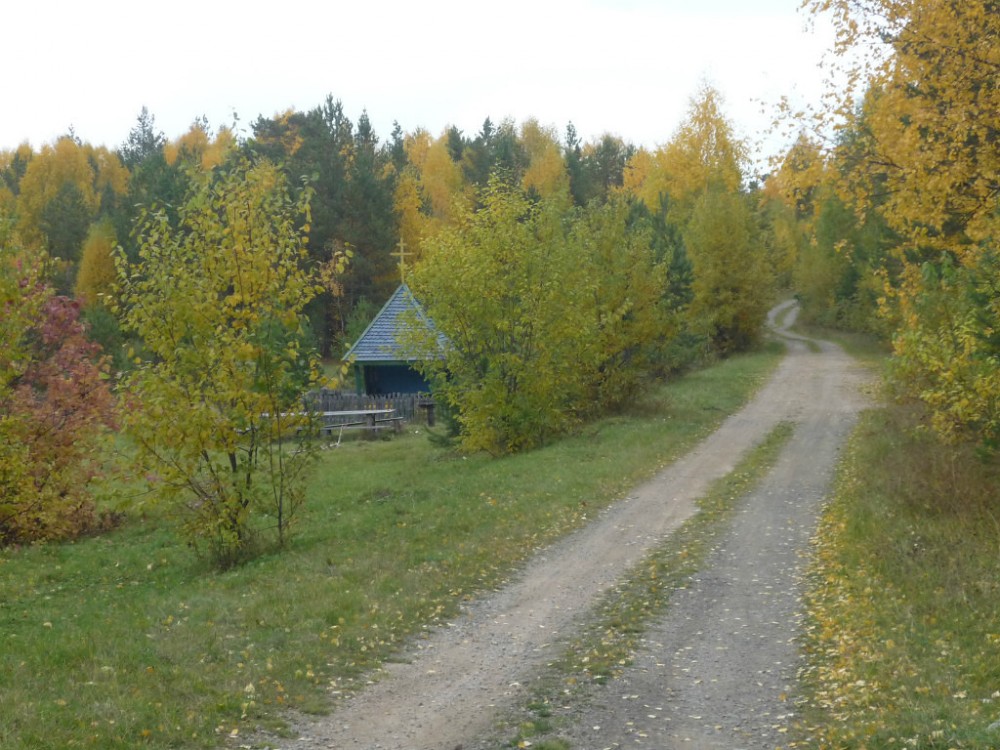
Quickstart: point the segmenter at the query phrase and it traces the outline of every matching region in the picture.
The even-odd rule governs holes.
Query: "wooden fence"
[[[433,400],[430,394],[390,394],[374,396],[360,395],[353,392],[324,389],[306,395],[306,409],[323,412],[391,408],[396,410],[396,414],[409,423],[427,424],[428,415],[433,407]]]

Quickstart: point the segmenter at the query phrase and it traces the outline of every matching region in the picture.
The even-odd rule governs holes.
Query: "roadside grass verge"
[[[380,663],[398,656],[408,639],[454,613],[461,599],[497,587],[536,549],[586,522],[587,518],[695,444],[749,398],[781,358],[774,346],[686,376],[658,389],[626,414],[588,425],[579,434],[528,454],[501,459],[456,455],[413,433],[385,441],[351,441],[322,454],[291,546],[224,573],[213,570],[184,546],[166,514],[154,508],[133,516],[116,532],[71,543],[0,552],[0,747],[10,750],[44,747],[155,748],[238,746],[255,742],[255,731],[282,732],[290,712],[328,712],[332,694],[350,690]]]
[[[810,662],[803,674],[797,748],[1000,748],[1000,495],[1000,464],[981,460],[969,446],[944,446],[922,427],[920,413],[912,408],[894,406],[866,413],[851,440],[839,472],[835,496],[821,520],[807,598],[809,617],[805,643]]]
[[[781,423],[728,474],[715,481],[706,495],[698,501],[699,512],[674,532],[627,575],[598,605],[583,630],[566,644],[560,656],[548,665],[533,687],[530,702],[509,721],[507,746],[540,750],[568,750],[572,746],[559,735],[560,726],[576,717],[572,705],[585,700],[596,690],[621,674],[631,662],[650,623],[668,609],[670,597],[698,571],[729,528],[729,523],[742,500],[767,473],[794,432],[793,424]]]

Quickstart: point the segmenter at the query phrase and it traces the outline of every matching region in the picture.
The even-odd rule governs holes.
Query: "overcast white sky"
[[[572,120],[584,141],[610,132],[639,145],[654,146],[670,139],[703,80],[723,93],[728,115],[742,135],[756,139],[770,121],[769,106],[785,93],[796,103],[818,102],[823,74],[819,64],[831,37],[806,30],[807,18],[797,10],[801,0],[509,0],[489,3],[472,0],[283,2],[187,0],[159,3],[131,0],[14,0],[4,8],[0,67],[5,73],[0,109],[0,150],[28,141],[37,149],[72,128],[83,141],[115,148],[123,142],[144,105],[169,139],[184,133],[196,116],[205,115],[212,126],[231,123],[235,111],[246,129],[254,119],[291,108],[308,111],[332,93],[354,122],[365,108],[377,133],[384,140],[396,119],[406,132],[422,127],[436,135],[453,123],[471,137],[485,120],[534,118],[560,131]]]

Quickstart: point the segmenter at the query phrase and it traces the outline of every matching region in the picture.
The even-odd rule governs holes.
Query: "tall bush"
[[[598,411],[619,405],[638,390],[649,359],[648,351],[669,335],[659,304],[665,292],[665,271],[655,261],[647,233],[630,232],[625,205],[593,207],[581,215],[561,201],[531,201],[523,191],[495,178],[480,196],[481,209],[465,211],[456,227],[447,229],[425,244],[423,258],[411,275],[413,290],[449,343],[445,359],[425,362],[439,395],[458,417],[465,449],[504,453],[535,447]]]
[[[125,328],[142,340],[143,354],[122,384],[129,397],[122,421],[136,442],[138,463],[146,469],[156,497],[184,511],[191,541],[206,544],[220,565],[235,564],[256,551],[265,534],[283,543],[304,497],[304,474],[311,446],[292,439],[308,423],[301,406],[301,394],[320,378],[315,354],[304,345],[306,335],[304,307],[319,290],[316,275],[305,267],[309,211],[309,190],[294,199],[279,169],[270,163],[238,156],[232,164],[218,168],[190,191],[175,226],[163,210],[146,213],[138,228],[139,262],[130,266],[122,252],[117,259],[122,290],[120,311]]]
[[[100,466],[98,449],[103,427],[112,425],[113,402],[107,380],[107,369],[98,346],[88,340],[79,316],[79,304],[65,297],[57,296],[44,280],[44,258],[17,249],[12,240],[0,237],[0,338],[4,343],[0,350],[0,545],[74,537],[95,528],[99,518],[88,485]]]

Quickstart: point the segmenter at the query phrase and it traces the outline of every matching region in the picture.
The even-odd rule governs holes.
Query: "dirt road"
[[[286,743],[287,750],[448,750],[477,747],[499,713],[522,697],[521,683],[553,656],[551,644],[584,616],[597,599],[668,534],[696,512],[695,501],[780,422],[793,422],[797,428],[777,467],[743,508],[730,537],[689,588],[675,595],[666,617],[649,630],[645,648],[623,679],[610,684],[578,718],[571,740],[576,750],[642,745],[659,748],[769,748],[775,745],[787,707],[782,698],[794,676],[798,595],[795,576],[841,443],[864,404],[859,392],[866,374],[834,344],[819,343],[818,352],[794,335],[781,333],[789,339],[789,354],[755,398],[686,456],[608,510],[586,528],[539,554],[505,590],[470,606],[456,620],[418,644],[408,663],[388,665],[380,681],[341,704],[328,718],[299,728],[300,738]],[[772,311],[771,320],[793,321],[795,310],[788,302]]]

